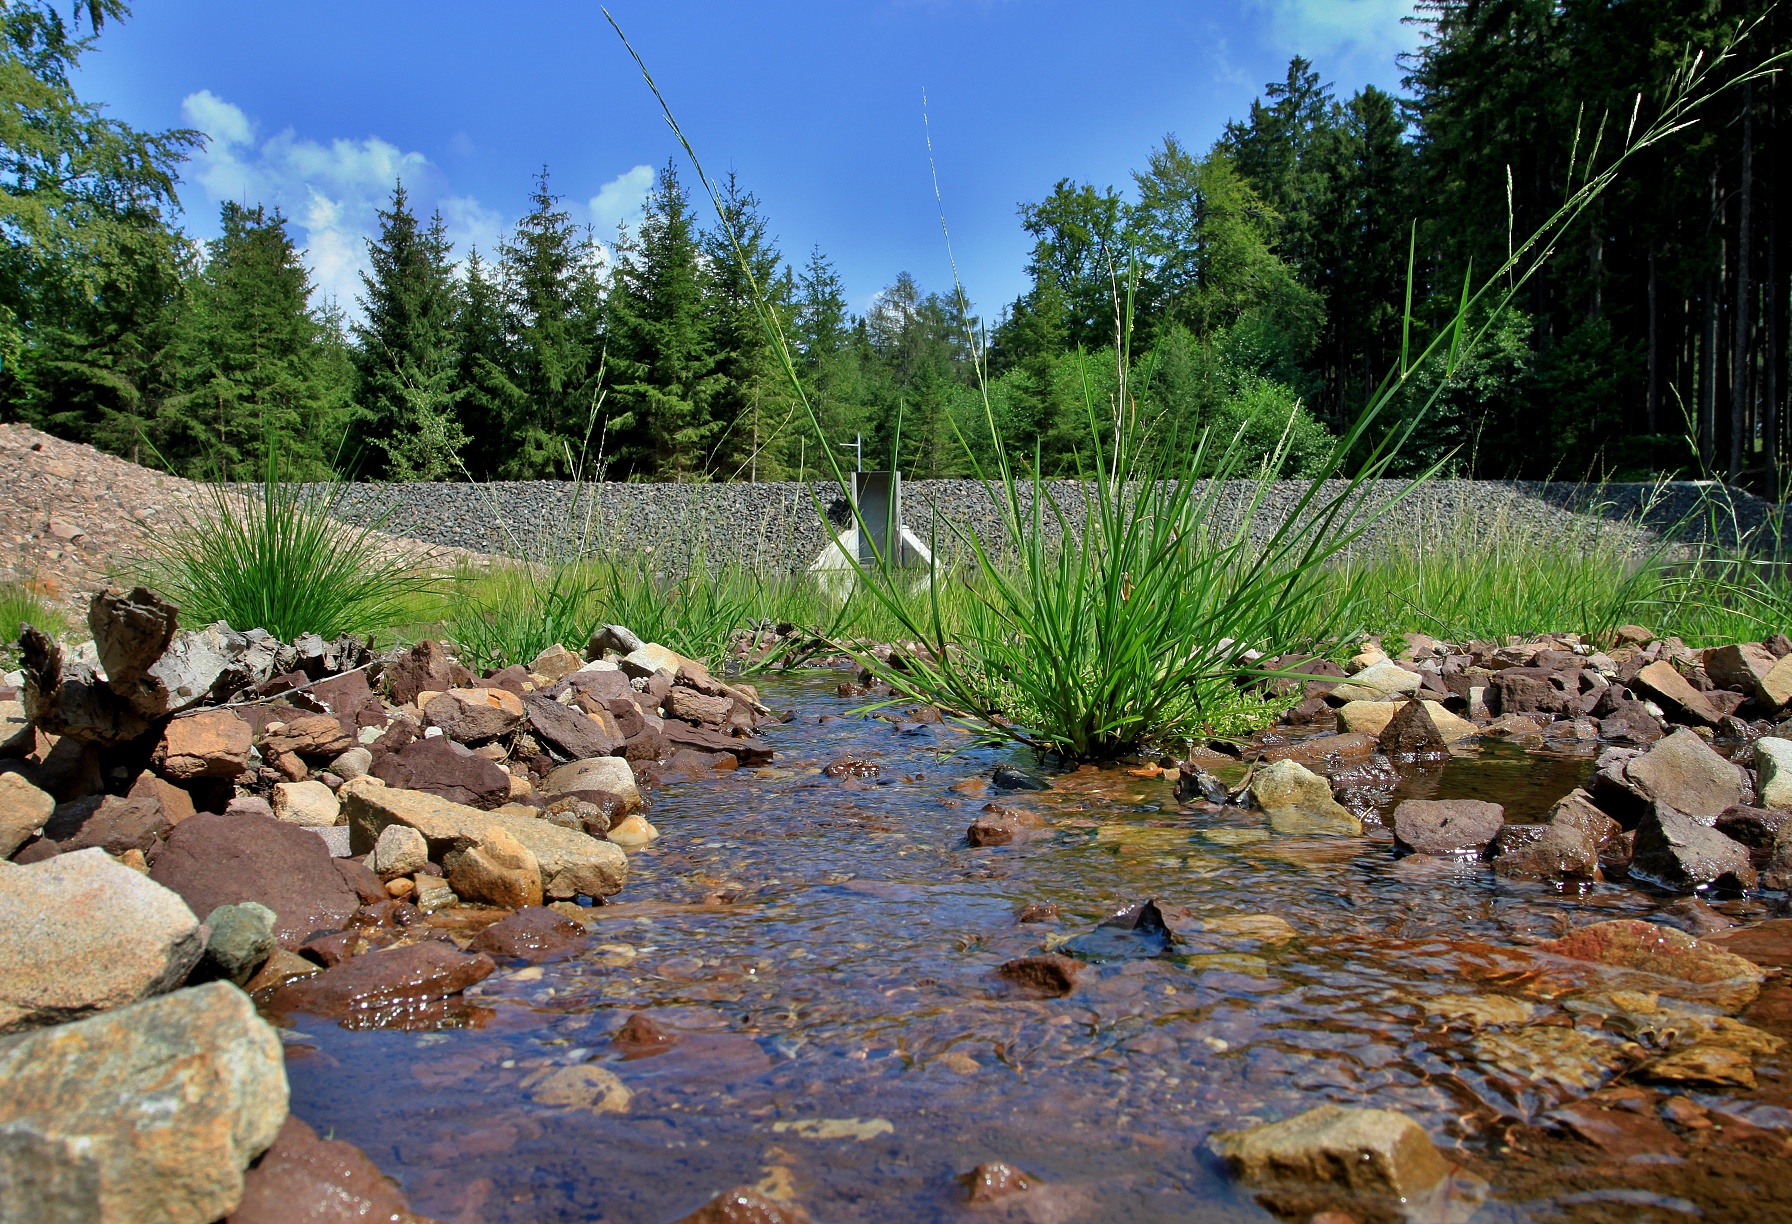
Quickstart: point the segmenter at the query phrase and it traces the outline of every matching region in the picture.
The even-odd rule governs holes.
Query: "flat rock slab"
[[[536,857],[547,896],[560,900],[582,895],[597,897],[613,895],[623,887],[628,873],[627,856],[620,847],[536,817],[484,811],[451,802],[434,795],[386,787],[350,785],[342,789],[355,854],[370,853],[386,826],[403,823],[423,834],[432,859],[439,862],[448,852],[467,849],[486,839],[494,828],[508,834]]]
[[[515,959],[538,962],[569,952],[581,945],[586,934],[584,926],[549,908],[532,905],[486,927],[471,941],[470,949],[496,958]]]
[[[463,953],[438,939],[355,955],[318,974],[282,986],[269,1001],[269,1009],[277,1014],[304,1013],[343,1021],[355,1015],[443,999],[459,993],[489,975],[496,968],[491,958],[481,953]]]
[[[1592,962],[1652,976],[1661,992],[1689,999],[1704,999],[1733,1010],[1743,1008],[1757,996],[1766,973],[1750,959],[1675,929],[1637,919],[1619,919],[1589,925],[1532,948],[1535,954]]]
[[[0,864],[0,1032],[69,1021],[136,1002],[178,987],[206,949],[199,920],[180,896],[96,849],[87,849],[25,866]]]
[[[1477,852],[1492,842],[1504,823],[1504,812],[1501,804],[1472,800],[1406,800],[1398,805],[1393,814],[1397,845],[1415,852],[1436,855],[1451,855]]]
[[[276,936],[281,946],[294,951],[315,934],[342,929],[361,902],[335,866],[328,845],[310,829],[255,815],[222,816],[202,812],[176,826],[152,868],[150,878],[180,894],[195,912],[208,914],[219,906],[254,900],[277,914]]]
[[[242,1197],[244,1168],[274,1141],[287,1115],[288,1091],[280,1039],[238,988],[220,981],[27,1035],[0,1051],[0,1203],[10,1224],[65,1224],[70,1221],[128,1221],[132,1224],[189,1224],[220,1219],[235,1208]]]
[[[405,1197],[395,1184],[385,1178],[361,1150],[343,1141],[321,1139],[307,1123],[289,1115],[273,1144],[255,1167],[247,1174],[242,1202],[230,1215],[225,1224],[288,1224],[293,1221],[386,1221],[392,1224],[427,1224],[409,1211]]]

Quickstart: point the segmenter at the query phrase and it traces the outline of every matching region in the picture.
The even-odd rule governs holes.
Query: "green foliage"
[[[320,492],[292,482],[278,452],[266,456],[260,487],[239,491],[221,483],[210,486],[205,499],[169,535],[153,539],[154,554],[147,567],[147,580],[181,607],[187,623],[202,624],[223,620],[236,629],[262,628],[283,641],[309,631],[330,640],[344,633],[362,634],[412,620],[416,597],[435,588],[436,580],[412,559],[395,555],[375,524],[350,528],[333,515],[341,486],[330,485]]]
[[[455,411],[465,392],[458,386],[455,335],[456,292],[444,224],[438,212],[426,228],[419,227],[401,182],[394,189],[390,208],[379,212],[380,235],[368,243],[371,271],[362,273],[364,319],[355,328],[356,403],[360,411],[359,434],[377,453],[368,473],[398,480],[436,480],[458,474],[459,457],[468,439]]]
[[[597,599],[602,584],[589,565],[514,562],[483,569],[460,566],[449,589],[445,622],[449,638],[456,643],[463,659],[482,668],[527,664],[556,643],[580,650],[598,622]]]
[[[0,583],[0,659],[10,666],[17,657],[17,647],[22,625],[29,624],[57,638],[67,631],[67,621],[60,612],[24,584]]]
[[[1528,340],[1531,330],[1530,318],[1509,305],[1493,316],[1478,319],[1485,332],[1475,349],[1453,363],[1448,352],[1437,352],[1424,359],[1410,375],[1395,406],[1396,428],[1412,431],[1396,468],[1407,473],[1443,463],[1463,473],[1491,468],[1508,474],[1525,461],[1515,456],[1480,457],[1482,445],[1492,447],[1510,421],[1520,414],[1533,388],[1534,357]]]

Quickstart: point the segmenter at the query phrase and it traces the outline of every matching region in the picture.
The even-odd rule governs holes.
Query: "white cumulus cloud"
[[[655,173],[651,166],[643,164],[634,167],[603,184],[587,204],[591,222],[600,240],[607,240],[615,235],[619,225],[633,223],[639,216],[647,196],[654,185]]]
[[[193,159],[190,176],[214,206],[228,200],[277,208],[288,218],[295,241],[304,247],[319,297],[333,298],[353,314],[362,286],[358,275],[368,266],[366,241],[378,232],[377,211],[388,203],[394,184],[402,179],[420,218],[439,208],[460,256],[474,242],[485,252],[494,250],[505,225],[501,215],[470,197],[450,194],[443,173],[421,152],[407,152],[376,136],[323,142],[301,137],[290,128],[260,140],[255,123],[240,108],[206,90],[183,100],[184,119],[209,137],[207,148]]]
[[[1271,37],[1288,51],[1315,60],[1390,59],[1400,51],[1415,48],[1420,40],[1416,27],[1401,20],[1414,12],[1414,0],[1253,0],[1257,7],[1267,13]]]

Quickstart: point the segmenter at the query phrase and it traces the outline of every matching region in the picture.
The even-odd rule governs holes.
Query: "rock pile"
[[[0,1055],[0,1202],[42,1201],[51,1217],[189,1221],[293,1219],[292,1187],[319,1201],[364,1200],[385,1218],[414,1219],[361,1155],[289,1121],[279,1040],[244,992],[274,1015],[306,1013],[357,1026],[439,1024],[471,1010],[463,993],[504,959],[536,960],[571,949],[583,935],[579,909],[621,891],[628,877],[627,853],[658,835],[642,814],[653,786],[772,759],[754,729],[769,714],[754,692],[620,626],[602,626],[581,655],[556,645],[531,663],[474,675],[434,640],[376,658],[368,643],[307,637],[288,644],[221,624],[183,631],[175,606],[141,588],[96,594],[88,610],[93,643],[71,650],[26,627],[21,687],[0,690],[0,1032],[26,1034]],[[155,1074],[159,1064],[183,1067],[180,1084]]]
[[[1335,726],[1334,734],[1261,736],[1247,799],[1268,814],[1275,833],[1352,835],[1399,781],[1401,765],[1442,758],[1479,737],[1597,753],[1591,782],[1563,797],[1541,823],[1508,823],[1499,805],[1472,801],[1406,801],[1388,821],[1397,853],[1483,857],[1499,875],[1520,879],[1583,881],[1625,877],[1673,891],[1780,889],[1792,884],[1792,717],[1792,651],[1787,636],[1699,650],[1627,625],[1604,650],[1573,635],[1458,647],[1410,634],[1392,657],[1374,640],[1345,665],[1302,655],[1262,661],[1266,692],[1300,699],[1282,721],[1291,728]],[[1215,758],[1197,753],[1180,766],[1178,793],[1185,801],[1226,803],[1230,798],[1207,770]]]

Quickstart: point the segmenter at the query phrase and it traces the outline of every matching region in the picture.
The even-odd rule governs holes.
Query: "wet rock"
[[[311,827],[331,827],[338,823],[340,806],[336,796],[327,785],[319,781],[277,783],[273,788],[271,805],[275,818],[287,823]]]
[[[1049,997],[1064,997],[1076,988],[1078,978],[1086,966],[1080,961],[1059,954],[1051,953],[1012,959],[1004,963],[997,969],[1000,976],[1027,989]]]
[[[992,784],[1003,790],[1039,791],[1049,789],[1047,783],[1022,771],[1009,766],[1000,766],[995,769],[991,778]]]
[[[537,962],[571,951],[581,944],[586,931],[580,924],[546,907],[529,906],[483,929],[470,943],[470,950],[501,959],[518,959]]]
[[[544,1068],[524,1078],[521,1085],[536,1104],[574,1109],[584,1109],[596,1114],[626,1113],[632,1101],[632,1093],[613,1072],[591,1063],[571,1066]]]
[[[973,847],[1004,845],[1026,837],[1028,832],[1047,827],[1047,822],[1037,813],[989,802],[982,810],[966,831],[967,842]]]
[[[1550,880],[1598,880],[1602,878],[1598,849],[1586,832],[1571,825],[1544,824],[1540,825],[1505,825],[1489,848],[1496,874],[1505,878]]]
[[[452,688],[429,702],[423,711],[426,724],[440,727],[449,738],[461,743],[476,743],[490,740],[506,734],[522,725],[526,716],[522,700],[515,694],[499,687]]]
[[[1040,902],[1031,902],[1022,907],[1015,918],[1018,924],[1034,924],[1055,921],[1059,915],[1059,906],[1054,903]]]
[[[611,1042],[626,1061],[659,1054],[679,1043],[680,1037],[675,1031],[665,1028],[645,1013],[633,1013],[611,1037]]]
[[[1145,900],[1125,907],[1101,922],[1092,932],[1074,938],[1061,945],[1063,950],[1079,958],[1099,963],[1106,962],[1155,958],[1164,955],[1171,946],[1172,938],[1163,914],[1153,900]]]
[[[1361,835],[1361,822],[1333,798],[1330,783],[1294,761],[1284,760],[1256,769],[1251,782],[1251,791],[1259,806],[1269,815],[1272,828],[1285,835]]]
[[[410,875],[424,868],[429,862],[429,847],[422,834],[407,825],[390,823],[378,835],[369,857],[370,869],[384,881],[403,875]]]
[[[1733,928],[1735,924],[1697,897],[1684,897],[1664,907],[1655,916],[1657,921],[1663,922],[1698,938],[1704,937]]]
[[[1624,1109],[1604,1108],[1589,1101],[1570,1104],[1549,1112],[1546,1117],[1597,1148],[1608,1158],[1619,1161],[1677,1156],[1685,1146],[1657,1117]]]
[[[1480,732],[1483,737],[1519,739],[1543,734],[1544,723],[1538,719],[1522,714],[1504,714],[1490,721]]]
[[[957,1180],[967,1188],[967,1200],[973,1204],[988,1202],[1031,1190],[1036,1180],[1004,1161],[986,1161],[967,1172],[957,1176]]]
[[[1792,890],[1792,829],[1782,829],[1777,837],[1767,864],[1760,871],[1760,883],[1762,887],[1779,890]]]
[[[1537,954],[1587,961],[1654,975],[1705,989],[1690,994],[1704,994],[1726,1006],[1741,1007],[1753,1000],[1765,975],[1758,966],[1741,956],[1668,927],[1636,919],[1616,919],[1582,927],[1561,938],[1534,946]]]
[[[854,778],[876,778],[882,769],[876,761],[865,758],[848,756],[839,758],[824,766],[822,771],[825,776],[833,778],[849,777]]]
[[[482,841],[493,827],[507,833],[532,853],[539,865],[546,896],[560,900],[582,895],[604,898],[620,890],[627,877],[627,858],[622,848],[538,818],[478,811],[431,795],[389,787],[345,789],[345,806],[355,853],[370,851],[386,827],[399,823],[414,828],[424,836],[434,860]]]
[[[1425,1197],[1451,1174],[1451,1167],[1422,1129],[1406,1115],[1387,1110],[1346,1108],[1325,1105],[1284,1121],[1215,1136],[1211,1144],[1235,1177],[1251,1186],[1272,1187],[1289,1184],[1336,1188],[1350,1192],[1383,1195],[1411,1202]]]
[[[195,913],[210,913],[220,906],[253,900],[277,914],[276,936],[283,948],[296,949],[317,932],[339,930],[359,906],[359,897],[346,885],[323,841],[309,830],[257,815],[221,816],[201,812],[173,829],[149,877],[180,895]]]
[[[343,961],[319,974],[283,985],[267,1004],[276,1014],[305,1013],[337,1020],[446,998],[459,993],[489,975],[496,968],[491,958],[481,953],[462,953],[438,939],[372,951]]]
[[[532,733],[542,742],[574,760],[613,756],[625,750],[626,738],[612,716],[607,723],[587,713],[538,694],[532,694],[522,699]]]
[[[760,740],[742,736],[733,736],[705,728],[695,727],[678,720],[666,720],[660,734],[666,745],[675,748],[688,748],[706,752],[728,752],[734,755],[741,766],[752,766],[771,764],[774,757],[773,751]]]
[[[1442,758],[1448,755],[1448,742],[1435,724],[1423,701],[1410,701],[1402,704],[1380,733],[1377,742],[1379,750],[1388,756],[1413,758],[1427,756]]]
[[[675,1224],[810,1224],[809,1217],[794,1205],[776,1200],[749,1186],[740,1186],[720,1194],[695,1211],[679,1219]]]
[[[1289,759],[1310,767],[1316,765],[1331,767],[1344,762],[1365,759],[1377,750],[1377,737],[1364,733],[1341,733],[1302,740],[1287,744],[1272,744],[1264,748],[1262,758],[1266,761]]]
[[[1678,714],[1680,721],[1714,727],[1719,723],[1726,712],[1718,709],[1698,690],[1689,683],[1672,664],[1664,660],[1651,663],[1639,671],[1630,683],[1632,688],[1654,699],[1672,714]]]
[[[392,1180],[385,1178],[361,1150],[344,1141],[320,1138],[313,1129],[296,1117],[288,1116],[269,1150],[245,1176],[243,1199],[224,1224],[289,1224],[294,1221],[336,1222],[382,1221],[391,1224],[428,1224],[410,1212],[404,1195]]]
[[[231,710],[216,709],[176,718],[168,724],[151,758],[161,776],[177,783],[209,778],[228,779],[236,777],[248,769],[248,758],[252,745],[252,729]]]
[[[1419,689],[1423,679],[1415,672],[1409,671],[1390,661],[1384,660],[1357,671],[1335,687],[1330,694],[1332,702],[1340,704],[1358,700],[1384,701],[1399,695],[1411,694]]]
[[[289,980],[312,975],[319,971],[319,966],[295,952],[276,946],[262,967],[241,989],[253,995],[275,988]]]
[[[659,837],[658,829],[637,813],[623,818],[605,833],[605,838],[612,843],[630,849],[635,849],[649,844]]]
[[[62,855],[26,867],[0,863],[0,1034],[35,1025],[61,1023],[131,1003],[179,987],[205,950],[205,938],[197,918],[180,897],[95,848]]]
[[[1660,741],[1639,756],[1614,760],[1602,766],[1594,778],[1593,793],[1601,808],[1631,827],[1640,821],[1649,801],[1659,801],[1675,811],[1710,825],[1724,809],[1750,801],[1749,785],[1739,768],[1716,753],[1693,731],[1684,728]]]
[[[229,981],[240,986],[249,980],[266,961],[276,946],[275,929],[277,918],[273,911],[255,901],[217,907],[206,917],[205,924],[210,933],[206,941],[203,965],[212,977]]]
[[[1621,826],[1598,807],[1587,791],[1578,788],[1554,804],[1545,823],[1571,827],[1585,835],[1596,851],[1604,851],[1622,831]]]
[[[1629,871],[1634,876],[1683,891],[1710,885],[1740,890],[1756,887],[1757,875],[1745,846],[1657,801],[1638,826]]]
[[[1396,846],[1418,853],[1440,855],[1477,853],[1491,843],[1504,824],[1504,810],[1500,804],[1471,800],[1406,800],[1397,806],[1393,814]]]
[[[1792,810],[1792,741],[1767,735],[1754,741],[1754,753],[1760,802],[1764,807],[1782,810]]]
[[[510,909],[541,905],[543,896],[540,866],[533,854],[506,832],[495,829],[486,833],[482,840],[458,854],[448,872],[448,883],[462,900]]]
[[[0,774],[0,859],[8,859],[48,821],[56,806],[54,798],[16,773]]]
[[[541,792],[550,800],[568,796],[579,797],[591,802],[602,802],[606,799],[620,800],[622,814],[640,810],[643,805],[632,769],[625,759],[613,756],[600,756],[572,762],[554,769],[542,782]]]
[[[1747,847],[1751,862],[1758,870],[1766,868],[1771,860],[1775,844],[1783,829],[1792,824],[1792,813],[1742,805],[1727,809],[1718,816],[1714,826],[1716,831]]]
[[[476,754],[444,735],[416,740],[396,753],[377,758],[370,774],[392,788],[431,794],[453,803],[481,809],[495,808],[509,801],[511,787],[509,774],[500,766]]]
[[[8,1187],[7,1218],[34,1221],[140,1221],[146,1224],[183,1224],[220,1219],[240,1202],[245,1166],[273,1142],[287,1113],[288,1095],[280,1039],[241,990],[216,982],[27,1035],[0,1051],[0,1186]]]
[[[1179,802],[1202,801],[1223,806],[1231,800],[1230,790],[1214,775],[1190,761],[1179,762],[1177,780],[1173,794]],[[1343,737],[1322,737],[1326,739],[1335,739]]]

